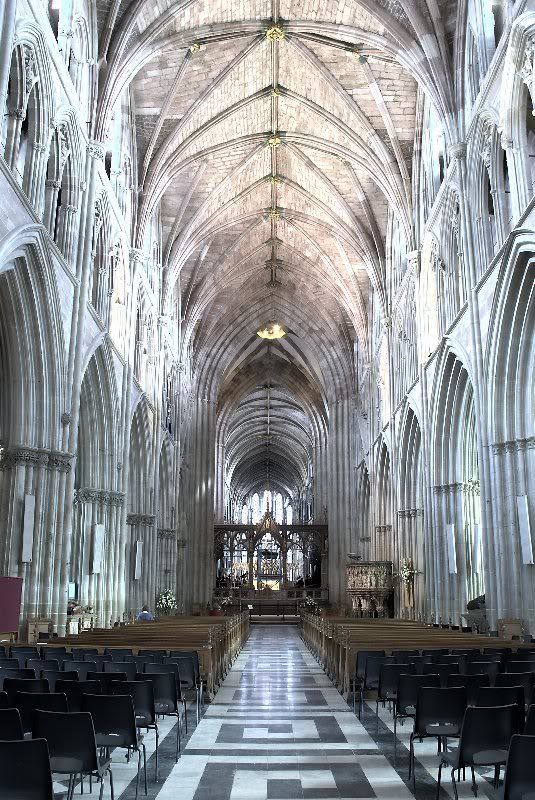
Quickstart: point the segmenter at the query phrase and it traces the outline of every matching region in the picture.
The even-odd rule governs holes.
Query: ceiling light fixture
[[[257,336],[263,339],[270,340],[280,339],[286,335],[286,331],[282,325],[274,321],[270,321],[257,330]]]

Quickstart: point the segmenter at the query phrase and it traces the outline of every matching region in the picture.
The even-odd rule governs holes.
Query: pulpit
[[[389,616],[393,592],[393,571],[392,562],[382,561],[358,562],[348,562],[346,566],[347,580],[347,593],[351,602],[351,611],[354,616],[369,617],[382,617]]]

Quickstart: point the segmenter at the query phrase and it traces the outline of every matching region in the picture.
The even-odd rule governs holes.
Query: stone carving
[[[527,86],[530,87],[533,80],[535,56],[535,37],[530,37],[526,43],[522,65],[519,69],[519,75]]]
[[[5,470],[23,466],[44,467],[48,469],[66,473],[70,472],[73,458],[72,454],[57,451],[39,450],[31,448],[15,448],[10,450],[4,450],[0,452],[0,470]]]
[[[156,515],[152,514],[132,513],[127,515],[127,525],[138,526],[153,526],[156,519]]]
[[[521,438],[504,442],[491,444],[494,455],[501,455],[505,453],[522,452],[526,450],[535,448],[535,437],[530,437],[526,438]]]
[[[87,148],[87,152],[90,157],[103,161],[104,160],[105,152],[104,145],[100,142],[93,140],[88,143]]]
[[[346,564],[347,582],[347,591],[352,604],[352,610],[354,614],[365,615],[376,613],[380,616],[384,616],[387,612],[388,603],[393,591],[393,570],[391,562],[360,562]]]
[[[97,503],[110,506],[122,506],[124,502],[124,493],[113,491],[109,491],[85,487],[75,490],[74,503]]]
[[[489,121],[487,121],[484,126],[482,134],[482,141],[480,155],[488,171],[490,171],[492,156],[492,146],[494,130],[493,124]]]
[[[419,517],[423,516],[423,509],[417,508],[412,508],[410,509],[398,510],[397,513],[399,518],[410,518]]]
[[[158,528],[157,531],[158,538],[165,539],[176,539],[176,530],[173,528]]]
[[[275,24],[268,28],[266,32],[266,37],[271,41],[279,41],[285,38],[285,32],[283,28],[279,24]]]
[[[26,43],[23,48],[24,87],[24,106],[26,106],[29,96],[34,85],[38,79],[36,56],[34,49]]]
[[[455,494],[459,493],[464,494],[471,494],[480,495],[480,484],[479,480],[470,480],[472,481],[461,482],[457,482],[441,485],[436,485],[432,487],[433,493],[437,495],[450,494]]]
[[[445,264],[443,260],[439,254],[439,245],[437,240],[433,239],[431,243],[430,258],[430,266],[432,271],[435,272],[439,269],[443,272],[445,272]]]

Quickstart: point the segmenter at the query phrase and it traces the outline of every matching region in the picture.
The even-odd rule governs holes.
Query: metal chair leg
[[[145,795],[148,795],[147,774],[146,750],[146,748],[145,744],[142,744],[143,753],[144,771],[144,779]]]
[[[111,767],[108,767],[109,778],[110,784],[110,788],[111,800],[114,800],[114,791],[113,776],[112,772]],[[104,783],[104,779],[102,779],[102,783]]]
[[[443,765],[442,761],[439,765],[437,780],[437,787],[436,800],[439,800],[441,784],[441,777]]]
[[[452,769],[451,771],[452,787],[453,785],[454,796],[455,800],[458,800],[458,794],[457,787],[455,779],[455,769]]]

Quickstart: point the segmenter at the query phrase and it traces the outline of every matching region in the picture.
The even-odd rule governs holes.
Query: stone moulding
[[[409,509],[397,510],[398,517],[402,518],[406,518],[421,517],[424,513],[423,509],[419,508],[413,508]]]
[[[156,519],[156,516],[153,514],[132,513],[127,515],[127,525],[138,526],[153,526]]]
[[[480,495],[480,482],[475,480],[476,481],[457,482],[441,485],[432,486],[433,494],[437,495],[450,494],[471,494]]]
[[[526,450],[535,448],[535,437],[530,437],[526,438],[521,438],[499,443],[494,443],[491,445],[493,453],[496,455],[500,455],[505,453],[518,452],[522,452]]]
[[[122,506],[124,502],[124,493],[113,491],[108,491],[85,487],[75,490],[74,503],[97,503],[112,506]]]
[[[50,470],[66,473],[70,472],[74,456],[72,454],[60,451],[53,451],[30,448],[14,448],[0,451],[0,470],[6,470],[15,468],[21,466],[43,467]]]
[[[173,528],[158,528],[157,532],[158,538],[165,539],[176,539],[176,530]]]

